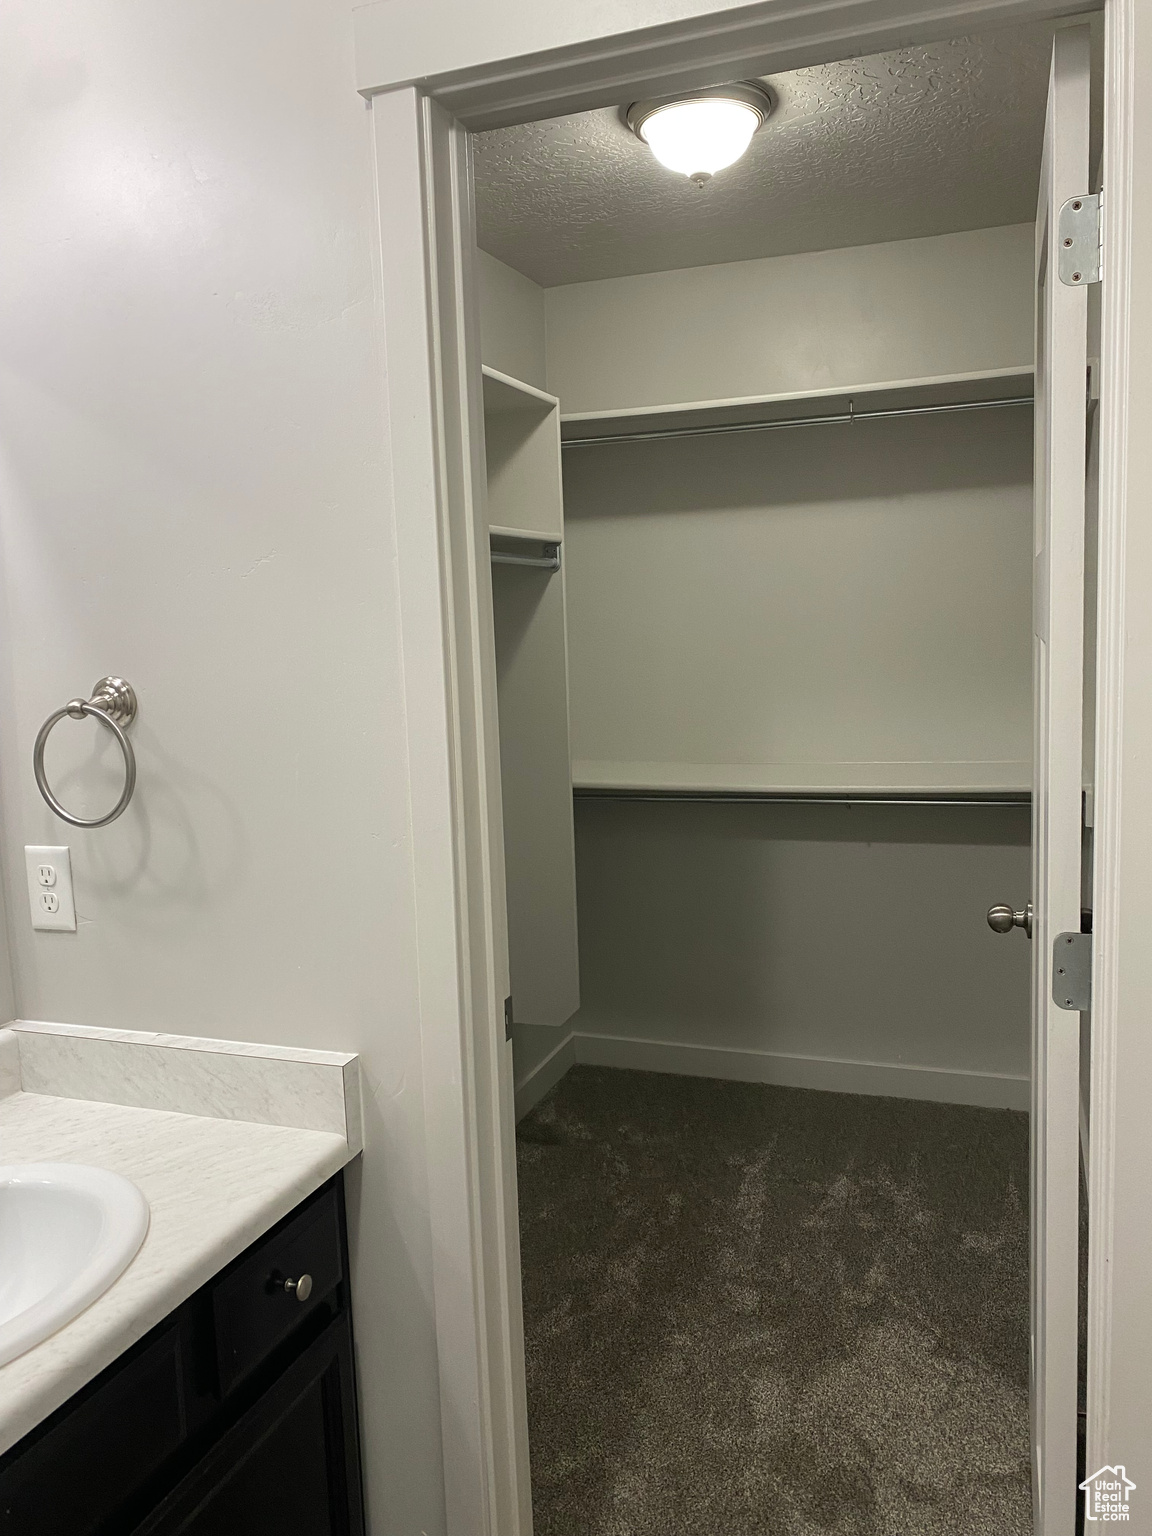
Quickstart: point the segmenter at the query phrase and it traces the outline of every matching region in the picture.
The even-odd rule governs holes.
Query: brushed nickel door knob
[[[1006,905],[994,905],[988,910],[987,921],[990,928],[997,933],[1009,933],[1014,928],[1023,928],[1030,939],[1032,934],[1033,924],[1033,906],[1030,901],[1023,910],[1016,910]]]
[[[283,1281],[283,1289],[290,1294],[294,1294],[297,1300],[302,1303],[306,1301],[312,1293],[313,1283],[311,1275],[304,1272],[299,1278],[288,1278]]]

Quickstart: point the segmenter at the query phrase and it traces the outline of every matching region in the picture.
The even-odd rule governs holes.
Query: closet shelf
[[[554,558],[563,534],[562,480],[558,400],[535,387],[485,366],[483,370],[484,411],[488,514],[493,538],[551,544]],[[512,551],[508,557],[511,563],[524,564],[523,551]],[[559,568],[556,558],[551,568]]]
[[[560,414],[561,438],[566,447],[601,441],[627,441],[865,420],[896,415],[931,414],[956,410],[1031,405],[1035,372],[1028,366],[782,394]]]
[[[484,408],[486,413],[497,414],[513,411],[525,411],[543,415],[559,406],[558,398],[522,381],[483,364],[482,371]]]
[[[1000,797],[1022,802],[1031,794],[1031,764],[1025,761],[977,762],[857,762],[720,765],[710,764],[624,763],[576,760],[573,765],[573,789],[578,794],[602,794],[731,798],[735,797],[889,799],[904,798],[982,800]]]
[[[554,544],[562,542],[562,536],[556,534],[535,530],[491,525],[489,531],[491,541],[506,540],[527,543],[543,543]]]

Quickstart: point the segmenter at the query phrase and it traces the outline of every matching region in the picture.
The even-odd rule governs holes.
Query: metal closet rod
[[[624,790],[607,790],[577,786],[573,788],[574,798],[650,803],[761,804],[841,806],[869,805],[890,806],[971,806],[1028,808],[1032,796],[1027,792],[1013,796],[955,796],[914,795],[894,796],[876,793],[801,795],[784,792],[734,791],[730,792],[698,791],[653,792]]]
[[[519,555],[505,550],[491,549],[490,558],[492,563],[524,567],[552,572],[559,571],[561,563],[560,545],[546,544],[542,555],[538,556]]]
[[[633,442],[667,438],[700,436],[812,426],[826,424],[849,424],[859,421],[909,416],[921,416],[974,410],[1029,406],[1034,405],[1034,395],[1016,397],[856,411],[851,404],[847,412],[760,422],[719,423],[602,434],[593,436],[564,438],[561,444],[564,448],[603,443]]]

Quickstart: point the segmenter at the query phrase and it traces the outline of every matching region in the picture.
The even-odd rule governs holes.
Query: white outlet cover
[[[66,846],[25,846],[27,880],[32,928],[39,930],[75,932],[77,928],[70,860],[70,849]],[[41,880],[39,871],[41,865],[50,865],[55,872],[55,881],[48,888]],[[48,896],[57,897],[58,903],[55,911],[46,910],[52,901],[45,902],[41,899]]]

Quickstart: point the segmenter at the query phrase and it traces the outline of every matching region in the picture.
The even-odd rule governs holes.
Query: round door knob
[[[288,1294],[294,1294],[297,1300],[303,1304],[311,1295],[313,1286],[312,1276],[304,1272],[300,1277],[284,1279],[283,1288]]]
[[[997,933],[1009,933],[1014,927],[1023,928],[1030,938],[1032,933],[1033,919],[1033,908],[1030,901],[1023,910],[1016,910],[1006,905],[995,905],[988,910],[987,921],[990,928]]]

